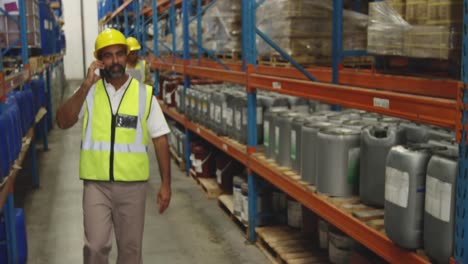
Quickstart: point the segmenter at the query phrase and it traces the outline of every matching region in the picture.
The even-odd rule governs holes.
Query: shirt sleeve
[[[153,95],[151,104],[150,111],[147,121],[147,126],[148,132],[151,138],[156,138],[170,133],[170,130],[163,113],[157,101]]]

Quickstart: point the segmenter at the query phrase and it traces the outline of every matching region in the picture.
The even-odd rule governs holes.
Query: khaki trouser
[[[117,264],[142,264],[142,242],[144,226],[145,207],[147,182],[123,183],[117,183],[84,181],[83,204],[83,211],[85,238],[85,243],[83,251],[84,259],[84,264],[105,264],[109,263],[108,257],[112,246],[112,229],[114,229],[117,244],[118,254]]]

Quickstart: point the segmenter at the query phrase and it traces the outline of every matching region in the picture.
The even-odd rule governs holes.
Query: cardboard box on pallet
[[[428,18],[428,2],[431,2],[427,0],[406,0],[406,7],[405,9],[406,13],[405,18],[407,22],[413,25],[422,25],[427,24]]]
[[[446,26],[431,26],[420,25],[416,26],[412,26],[409,30],[405,32],[404,43],[404,55],[413,58],[429,58],[445,60],[450,59],[453,54],[460,52],[460,46],[457,46],[454,42],[455,39],[460,39],[460,34],[452,30],[453,28]]]
[[[332,1],[279,0],[272,0],[264,3],[257,11],[257,27],[290,56],[300,64],[315,65],[330,64],[331,60],[332,46],[332,14],[333,10]],[[346,50],[365,50],[367,43],[367,16],[353,11],[343,10],[343,48]],[[274,58],[282,59],[278,52],[269,45],[262,39],[257,36],[257,48],[260,58],[268,60]]]

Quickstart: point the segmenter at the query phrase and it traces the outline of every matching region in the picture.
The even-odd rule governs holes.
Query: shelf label
[[[390,108],[390,101],[388,99],[384,99],[375,97],[373,99],[373,105],[374,107],[378,107],[388,109]]]
[[[275,89],[281,89],[282,87],[280,82],[273,82],[272,84],[272,88]]]
[[[196,131],[199,135],[200,133],[200,128],[198,127],[197,126]]]
[[[171,69],[173,70],[171,71],[175,71],[175,65],[172,65]]]
[[[228,147],[227,144],[223,143],[222,148],[226,151],[228,151]]]

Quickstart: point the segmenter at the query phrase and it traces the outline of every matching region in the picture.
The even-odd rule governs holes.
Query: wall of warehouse
[[[65,23],[64,30],[66,35],[67,47],[66,54],[64,59],[66,79],[83,79],[85,75],[85,71],[93,60],[94,41],[98,33],[97,9],[97,5],[96,1],[89,1],[83,0],[79,1],[73,0],[63,0],[64,19]],[[81,1],[83,1],[83,9],[84,7],[83,17],[81,15]],[[85,47],[85,57],[83,60],[83,42]],[[82,31],[82,19],[83,19],[84,31]]]

